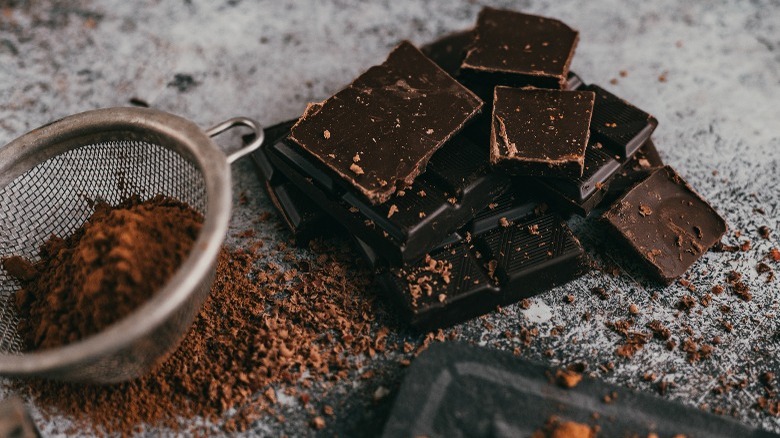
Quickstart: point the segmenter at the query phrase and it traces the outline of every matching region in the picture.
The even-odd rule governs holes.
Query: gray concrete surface
[[[779,279],[767,284],[754,268],[771,247],[780,246],[780,177],[780,1],[625,2],[618,0],[544,2],[540,1],[431,2],[331,0],[327,1],[195,1],[143,2],[64,0],[17,1],[0,0],[0,145],[53,119],[94,108],[125,105],[131,97],[141,98],[157,108],[184,116],[205,127],[234,115],[247,115],[269,124],[297,116],[309,101],[326,98],[370,65],[379,62],[400,38],[422,44],[440,35],[471,26],[482,3],[560,18],[582,32],[572,67],[585,81],[600,84],[653,113],[661,123],[653,138],[662,155],[722,213],[731,227],[726,244],[751,239],[753,248],[743,253],[708,253],[688,273],[699,298],[733,269],[744,274],[755,298],[745,303],[728,292],[714,297],[710,307],[697,306],[691,314],[676,315],[674,304],[688,291],[678,283],[666,288],[647,286],[628,271],[616,277],[598,272],[535,298],[527,311],[516,306],[455,328],[458,338],[510,351],[521,342],[502,333],[535,326],[541,332],[521,355],[553,364],[584,361],[595,376],[644,391],[656,392],[656,383],[641,378],[646,371],[675,384],[664,397],[695,406],[720,409],[749,424],[780,432],[780,420],[753,408],[761,392],[757,376],[766,371],[780,371],[780,323],[777,318]],[[314,395],[318,404],[326,401],[336,408],[336,418],[328,423],[327,434],[357,435],[377,429],[388,403],[373,405],[371,395],[380,386],[396,388],[403,371],[394,356],[367,365],[379,371],[377,379],[348,381]],[[651,342],[629,362],[613,356],[620,338],[604,326],[604,322],[627,317],[630,302],[639,306],[638,327],[655,318],[667,324],[679,341],[687,327],[707,341],[718,335],[722,341],[710,359],[690,365],[681,350],[667,351],[661,342]],[[288,238],[277,220],[261,226],[252,222],[259,212],[273,210],[261,191],[250,161],[235,165],[235,193],[250,193],[250,203],[236,208],[231,230],[257,229],[258,236],[270,243]],[[282,406],[285,424],[266,417],[255,425],[256,433],[303,435],[313,433],[307,424],[311,417],[292,399]],[[624,265],[631,263],[604,249],[603,239],[588,222],[576,221],[573,225],[594,257]],[[748,385],[719,396],[712,391],[721,375],[747,380]],[[34,416],[46,434],[65,433],[67,418],[43,418],[37,411]],[[589,292],[597,284],[613,292],[609,300],[601,301]],[[756,230],[763,224],[774,230],[770,240],[761,240]],[[730,334],[719,326],[721,317],[735,324]],[[597,365],[614,361],[614,370],[603,372]],[[175,82],[176,75],[190,75],[194,81]],[[563,303],[567,293],[577,297],[573,304]],[[733,309],[728,315],[718,310],[723,303]],[[581,319],[585,312],[592,313],[589,322]],[[397,334],[415,340],[410,333]]]

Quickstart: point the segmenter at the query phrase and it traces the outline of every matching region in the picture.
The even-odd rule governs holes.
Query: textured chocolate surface
[[[657,120],[651,115],[600,87],[596,85],[587,85],[579,88],[578,90],[593,91],[596,95],[591,126],[591,133],[592,137],[621,157],[631,157],[644,143],[650,136],[658,125]]]
[[[519,86],[530,85],[547,88],[564,88],[568,71],[578,40],[578,32],[574,30],[559,20],[511,11],[486,7],[479,14],[475,31],[474,43],[469,49],[462,65],[463,74],[473,82],[483,82],[486,89],[491,90],[496,85]]]
[[[670,167],[666,167],[657,170],[644,180],[635,186],[616,202],[609,211],[605,213],[604,219],[617,237],[625,241],[648,267],[651,274],[664,282],[669,283],[684,274],[692,264],[724,235],[727,229],[726,223],[710,205],[705,201]]]
[[[586,91],[569,91],[534,89],[519,89],[500,86],[495,88],[495,92],[490,145],[490,160],[492,165],[497,166],[514,175],[558,176],[578,178],[582,176],[586,148],[588,143],[590,119],[593,111],[594,93]]]
[[[366,71],[350,85],[316,107],[310,108],[292,129],[290,138],[310,154],[356,188],[373,204],[384,203],[396,190],[398,185],[407,186],[424,170],[430,157],[456,133],[480,110],[482,103],[473,93],[464,87],[408,42],[402,42],[390,54],[385,62]]]
[[[494,310],[496,306],[507,305],[545,291],[574,279],[586,270],[585,256],[582,248],[567,226],[557,215],[541,212],[536,201],[523,195],[506,192],[492,206],[479,213],[472,223],[447,238],[422,262],[398,268],[389,268],[383,264],[382,257],[368,245],[358,241],[358,247],[368,262],[378,268],[377,279],[388,299],[394,303],[404,321],[419,330],[429,330],[458,323]]]
[[[739,437],[770,438],[778,435],[745,426],[732,419],[707,413],[702,410],[585,376],[576,386],[567,389],[556,385],[551,378],[559,370],[506,353],[459,343],[434,344],[416,359],[408,370],[383,433],[384,438],[432,436],[509,437],[538,436],[533,433],[545,429],[545,424],[553,415],[561,422],[572,422],[599,427],[599,433],[592,436],[618,437],[627,436]],[[615,400],[612,404],[603,402],[606,395]],[[571,436],[554,434],[540,436]]]

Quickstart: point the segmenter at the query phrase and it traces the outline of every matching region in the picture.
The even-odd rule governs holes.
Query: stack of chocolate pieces
[[[395,47],[383,63],[369,69],[341,91],[323,102],[310,104],[300,119],[268,128],[265,145],[254,156],[266,183],[267,191],[297,239],[304,241],[336,227],[346,229],[378,274],[378,281],[405,320],[418,329],[430,329],[460,322],[568,282],[589,269],[586,253],[563,219],[573,213],[587,216],[610,200],[618,199],[604,216],[611,229],[665,282],[678,277],[725,233],[725,222],[670,168],[664,167],[650,137],[657,124],[656,119],[598,86],[586,84],[569,69],[579,34],[558,20],[485,7],[480,14],[475,29],[447,36],[419,50],[407,41]]]

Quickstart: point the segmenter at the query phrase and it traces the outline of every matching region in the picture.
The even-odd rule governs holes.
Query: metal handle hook
[[[208,136],[213,137],[218,135],[236,126],[243,126],[248,127],[254,131],[255,138],[250,144],[238,150],[227,155],[227,162],[230,164],[250,153],[258,149],[264,141],[264,131],[259,123],[251,119],[244,117],[236,117],[225,121],[205,131]]]

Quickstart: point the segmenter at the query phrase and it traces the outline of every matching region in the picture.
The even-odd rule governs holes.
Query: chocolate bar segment
[[[382,264],[381,258],[369,245],[361,244],[360,248],[369,262],[379,267],[377,279],[388,299],[396,305],[404,321],[418,330],[428,330],[452,325],[489,312],[501,305],[507,305],[565,283],[575,278],[586,270],[585,256],[582,248],[567,226],[557,215],[539,212],[536,201],[527,197],[502,195],[498,200],[501,204],[485,210],[472,224],[452,235],[420,262],[402,267],[388,267]]]
[[[431,158],[427,170],[409,187],[398,193],[383,205],[372,205],[357,193],[343,189],[319,162],[314,162],[293,144],[284,141],[269,146],[266,151],[272,164],[316,204],[357,236],[384,254],[391,264],[415,263],[451,233],[461,227],[512,184],[506,175],[492,171],[488,162],[486,150],[477,146],[464,136],[459,134]]]
[[[589,128],[594,101],[594,93],[586,91],[571,91],[532,89],[521,89],[498,86],[495,91],[490,147],[490,163],[514,175],[539,176],[556,176],[578,178],[582,175],[587,144],[589,136]]]
[[[290,139],[299,145],[304,151],[352,186],[373,204],[380,204],[388,200],[400,185],[410,186],[419,174],[423,172],[430,157],[456,133],[480,110],[482,103],[471,91],[464,87],[408,42],[403,42],[390,53],[385,63],[369,69],[346,88],[317,106],[310,108],[292,129]]]
[[[591,139],[590,145],[586,151],[584,171],[582,177],[565,179],[561,178],[534,178],[529,181],[539,190],[543,197],[561,211],[575,213],[583,216],[587,216],[606,199],[615,199],[634,184],[648,175],[650,171],[663,165],[651,139],[647,140],[646,144],[628,161],[619,161],[601,146],[601,144]],[[652,163],[648,160],[645,156],[652,156]]]
[[[477,90],[477,94],[488,100],[492,94],[493,86],[500,85],[519,87],[529,85],[544,88],[564,89],[568,71],[578,40],[578,32],[574,30],[559,20],[486,7],[479,14],[475,31],[474,41],[466,55],[461,68],[461,73],[466,81]]]
[[[644,392],[639,392],[584,375],[576,386],[569,388],[560,386],[551,376],[580,374],[578,369],[559,370],[491,348],[478,347],[452,342],[436,342],[415,359],[408,370],[383,431],[383,438],[420,437],[475,437],[494,438],[517,437],[714,437],[776,438],[780,435],[750,427],[726,416],[716,415],[693,406],[688,406]],[[603,401],[608,394],[614,402],[610,403]]]
[[[665,167],[657,170],[630,190],[605,213],[604,219],[616,237],[624,241],[648,268],[650,274],[668,284],[685,273],[692,264],[711,247],[720,240],[727,229],[726,223],[710,205],[705,201],[670,167]]]
[[[587,85],[579,88],[578,90],[593,91],[596,95],[591,126],[591,134],[595,140],[599,141],[607,148],[622,158],[630,157],[648,140],[659,122],[651,115],[596,85]]]

